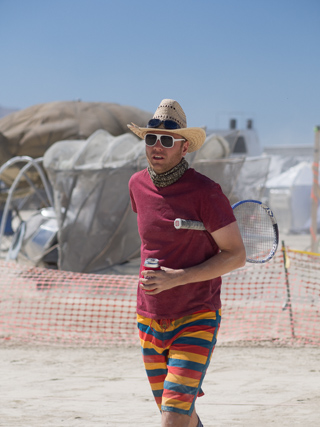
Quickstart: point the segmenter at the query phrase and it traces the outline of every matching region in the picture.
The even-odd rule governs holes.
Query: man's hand
[[[157,294],[161,292],[183,284],[179,279],[181,279],[183,274],[183,270],[176,270],[164,267],[159,270],[143,270],[140,274],[144,277],[140,279],[140,287],[147,293],[151,295]]]

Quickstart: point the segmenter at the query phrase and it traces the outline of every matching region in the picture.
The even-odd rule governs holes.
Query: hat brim
[[[157,128],[153,130],[165,130],[171,132],[169,133],[180,135],[186,139],[189,143],[188,152],[190,153],[195,151],[199,149],[203,144],[206,138],[206,133],[204,129],[197,127],[193,127],[189,128],[183,128],[170,130],[166,129],[161,129]],[[139,127],[133,123],[127,125],[130,130],[143,140],[146,134],[152,132],[153,128],[149,128]]]

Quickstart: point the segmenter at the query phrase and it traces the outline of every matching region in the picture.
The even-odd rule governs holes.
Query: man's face
[[[158,174],[163,173],[168,171],[177,165],[186,154],[188,149],[189,143],[188,141],[176,141],[172,148],[167,148],[163,147],[158,139],[155,145],[151,147],[146,145],[146,156],[150,166]],[[177,139],[183,139],[183,137],[164,130],[160,129],[151,131],[148,133],[157,134],[168,135],[172,136]]]

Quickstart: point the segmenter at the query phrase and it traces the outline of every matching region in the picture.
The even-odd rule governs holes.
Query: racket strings
[[[247,259],[256,260],[262,260],[267,259],[272,252],[275,242],[275,234],[272,219],[262,206],[256,203],[245,203],[234,209],[234,212],[243,240],[246,249]]]

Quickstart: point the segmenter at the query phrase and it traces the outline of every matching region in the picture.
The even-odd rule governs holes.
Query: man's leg
[[[199,419],[197,415],[195,410],[194,410],[191,416],[186,415],[174,412],[168,412],[166,411],[162,412],[162,427],[198,427],[199,421]]]
[[[148,378],[157,404],[162,414],[162,427],[201,427],[202,425],[195,412],[195,402],[197,397],[203,395],[201,385],[212,355],[218,332],[221,317],[220,310],[216,312],[197,313],[171,322],[169,326],[165,328],[157,322],[138,315],[138,325],[143,357]]]
[[[163,386],[167,373],[167,358],[168,350],[164,346],[161,341],[163,333],[162,329],[157,322],[143,316],[139,315],[137,316],[138,322],[139,334],[141,345],[143,359],[146,371],[153,395],[160,412],[161,412],[161,406],[163,390]]]
[[[161,406],[162,414],[162,427],[200,427],[201,424],[195,410],[195,402],[197,397],[203,395],[201,386],[209,364],[216,341],[217,336],[221,319],[220,312],[215,312],[197,313],[177,320],[173,322],[176,333],[170,345],[167,362],[168,373],[164,382]]]

